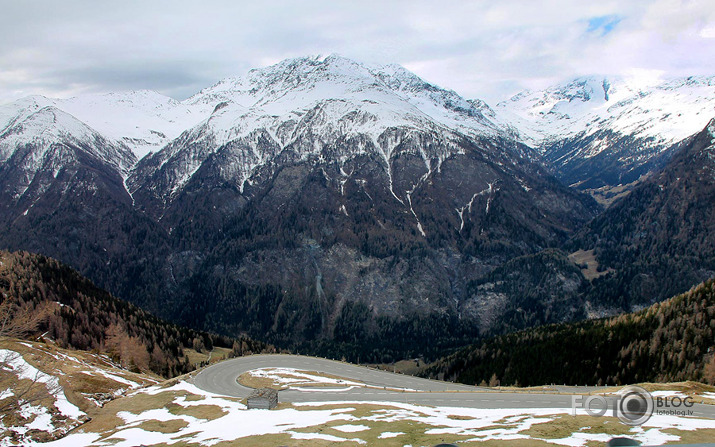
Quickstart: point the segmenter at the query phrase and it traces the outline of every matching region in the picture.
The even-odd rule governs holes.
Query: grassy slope
[[[107,356],[80,351],[63,349],[51,344],[27,341],[2,337],[0,341],[0,350],[4,351],[0,359],[0,391],[6,392],[0,400],[0,406],[3,410],[0,419],[0,440],[12,440],[16,442],[45,441],[64,435],[67,431],[95,416],[103,404],[124,394],[131,389],[157,383],[162,379],[153,375],[133,373],[112,362]],[[63,413],[60,399],[65,399],[85,415],[68,415]],[[54,379],[59,385],[59,390],[51,385]],[[7,351],[12,353],[12,360],[6,356]],[[22,394],[21,402],[18,396]]]

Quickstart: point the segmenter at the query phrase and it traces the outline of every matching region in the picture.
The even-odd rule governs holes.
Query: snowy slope
[[[40,139],[47,142],[62,135],[89,142],[99,134],[113,147],[130,149],[138,160],[149,154],[156,155],[146,166],[174,168],[166,176],[173,192],[186,183],[208,157],[230,142],[236,147],[224,171],[239,185],[256,170],[292,144],[300,157],[318,156],[326,147],[349,139],[361,141],[351,145],[352,153],[337,154],[340,160],[371,151],[384,159],[388,169],[395,150],[409,136],[431,133],[445,137],[440,149],[429,143],[421,154],[426,163],[448,156],[461,136],[521,141],[540,150],[546,160],[568,184],[593,185],[626,183],[667,161],[664,153],[676,143],[700,130],[715,113],[715,77],[648,82],[625,78],[581,78],[540,91],[522,92],[492,109],[480,100],[466,100],[454,92],[428,83],[399,65],[371,66],[334,55],[289,59],[269,67],[251,70],[245,76],[227,78],[181,102],[152,91],[136,91],[85,96],[60,100],[33,96],[0,107],[0,132],[6,133],[44,107],[64,113],[57,129],[54,121],[41,125],[35,116],[35,134],[29,134],[29,121],[17,136],[4,135],[0,147],[0,161],[8,159],[16,144]],[[134,164],[129,157],[104,155],[125,174]],[[592,179],[596,172],[605,172],[607,178]]]
[[[494,135],[501,131],[501,127],[491,121],[469,102],[455,93],[429,84],[400,66],[371,67],[339,56],[332,55],[325,58],[306,58],[290,59],[266,68],[253,70],[243,77],[226,79],[185,101],[186,105],[209,104],[215,106],[225,101],[231,108],[231,114],[224,112],[223,117],[215,126],[225,130],[231,129],[219,142],[240,136],[262,127],[278,127],[289,120],[298,120],[317,105],[327,101],[328,109],[324,109],[326,125],[336,124],[350,111],[364,114],[365,118],[354,131],[378,137],[387,127],[426,125],[432,127],[436,124],[449,128],[482,135]],[[287,142],[284,138],[280,138],[284,146]]]
[[[504,128],[482,113],[482,109],[453,92],[431,85],[398,65],[371,67],[337,56],[290,59],[269,67],[252,70],[245,76],[226,79],[181,102],[152,91],[136,91],[83,96],[66,99],[52,99],[40,96],[32,96],[0,107],[0,130],[9,128],[41,108],[50,106],[71,116],[85,125],[76,127],[86,137],[89,129],[100,134],[115,145],[130,148],[137,159],[158,151],[187,131],[195,139],[209,139],[215,148],[259,130],[266,131],[281,149],[305,132],[308,119],[312,127],[309,131],[328,141],[328,135],[367,135],[379,146],[377,139],[387,128],[402,127],[440,131],[445,129],[456,130],[468,135],[500,135]],[[182,170],[191,173],[204,157],[198,155],[194,161],[188,160]],[[8,141],[3,159],[9,157]]]
[[[250,71],[246,76],[226,79],[184,101],[187,106],[215,110],[209,118],[187,132],[160,152],[153,155],[148,163],[155,170],[167,166],[174,166],[173,172],[167,174],[173,192],[181,187],[211,154],[231,141],[236,148],[235,158],[242,166],[229,166],[227,170],[238,175],[232,179],[241,185],[253,170],[290,145],[294,145],[299,157],[319,156],[325,147],[350,139],[360,139],[362,143],[350,145],[350,153],[337,154],[338,159],[343,160],[361,153],[375,151],[389,165],[395,148],[403,141],[404,136],[389,135],[394,130],[445,135],[489,136],[494,137],[505,135],[506,128],[494,122],[471,103],[453,92],[431,85],[399,66],[372,67],[333,55],[325,58],[306,58],[290,59],[269,67]],[[447,153],[430,153],[432,146],[426,145],[422,154],[426,164],[432,158],[443,159]],[[458,150],[453,142],[446,141],[444,146]]]
[[[127,92],[85,96],[56,101],[56,106],[76,117],[109,138],[130,147],[138,159],[151,152],[158,150],[185,130],[206,118],[212,109],[208,107],[193,107],[152,91],[143,90]]]
[[[715,113],[715,77],[695,77],[645,82],[637,79],[592,77],[579,79],[541,91],[521,93],[496,106],[498,120],[517,129],[521,139],[541,151],[546,163],[550,165],[564,183],[591,190],[629,184],[664,166],[677,150],[677,144],[701,130]]]
[[[0,398],[3,402],[3,417],[0,421],[0,446],[21,445],[40,445],[44,441],[62,437],[81,424],[89,420],[88,413],[93,414],[107,402],[143,386],[154,384],[158,381],[146,375],[129,372],[116,365],[105,355],[62,349],[50,344],[30,342],[4,337],[0,342]]]
[[[39,169],[49,150],[58,144],[77,146],[89,150],[97,157],[124,174],[135,164],[136,158],[126,146],[109,141],[102,135],[73,116],[57,108],[51,100],[41,97],[29,97],[11,104],[0,107],[0,162],[5,162],[14,157],[22,156],[25,160],[27,169],[34,171]],[[18,151],[23,151],[21,155]]]
[[[143,90],[118,93],[80,96],[67,99],[52,99],[41,96],[31,96],[0,107],[0,129],[8,126],[17,116],[22,117],[39,107],[52,106],[70,115],[115,143],[130,148],[138,159],[151,152],[158,150],[185,130],[206,118],[212,109],[207,106],[191,106],[152,91]]]
[[[556,140],[571,138],[578,135],[589,135],[599,130],[606,129],[644,139],[652,138],[655,143],[675,143],[690,136],[704,127],[715,112],[715,77],[693,77],[645,83],[636,79],[591,77],[576,79],[564,85],[553,86],[542,91],[525,91],[497,105],[496,110],[503,120],[513,123],[519,130],[525,140],[538,146]],[[601,148],[593,147],[591,152],[584,156],[593,156]]]

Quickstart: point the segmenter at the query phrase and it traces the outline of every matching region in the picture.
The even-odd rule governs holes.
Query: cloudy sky
[[[588,2],[571,0],[413,1],[359,1],[319,0],[285,1],[192,1],[0,0],[0,104],[31,94],[64,97],[90,92],[152,89],[181,100],[223,78],[243,74],[251,68],[265,66],[290,57],[336,53],[367,63],[400,63],[428,81],[453,90],[469,98],[482,98],[493,104],[525,88],[539,88],[583,74],[616,75],[650,78],[692,75],[715,75],[715,2],[709,0],[603,0]]]

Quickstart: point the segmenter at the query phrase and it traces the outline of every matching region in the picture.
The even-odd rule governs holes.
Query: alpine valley
[[[370,66],[337,56],[292,59],[222,81],[180,102],[153,92],[141,91],[60,99],[32,96],[0,107],[0,247],[32,251],[64,261],[113,294],[173,322],[234,337],[244,334],[286,349],[381,362],[419,355],[432,358],[484,335],[634,310],[685,290],[713,275],[715,268],[714,196],[712,143],[715,132],[715,78],[688,78],[645,84],[626,79],[583,78],[539,92],[524,92],[493,107],[430,84],[400,66]]]

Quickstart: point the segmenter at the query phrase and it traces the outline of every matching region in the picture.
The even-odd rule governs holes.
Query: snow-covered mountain
[[[150,152],[156,151],[175,138],[185,130],[209,116],[212,109],[204,105],[189,105],[152,91],[143,90],[118,93],[88,95],[64,99],[52,99],[41,96],[31,96],[0,107],[0,131],[40,108],[51,106],[72,116],[117,145],[121,145],[131,149],[138,160]]]
[[[22,206],[25,212],[54,185],[58,185],[69,171],[73,172],[81,166],[113,176],[121,182],[136,162],[136,157],[127,146],[107,138],[71,115],[55,107],[52,102],[40,97],[31,97],[0,109],[0,172],[2,179],[0,186],[4,194],[0,199],[0,204],[11,207]]]
[[[2,185],[11,196],[7,204],[21,204],[25,209],[51,188],[50,184],[58,184],[58,174],[66,168],[73,172],[79,167],[90,168],[106,176],[126,179],[140,157],[152,151],[158,150],[185,130],[209,115],[208,106],[200,105],[189,106],[152,91],[133,91],[133,92],[93,95],[64,99],[53,99],[40,96],[30,96],[0,107],[0,170],[5,176]],[[68,189],[66,185],[59,189]]]
[[[643,139],[653,139],[653,144],[676,143],[692,135],[707,124],[715,109],[715,76],[709,77],[692,77],[645,83],[625,78],[600,78],[596,77],[578,78],[566,84],[553,86],[541,91],[526,91],[498,104],[496,110],[515,125],[526,142],[530,142],[539,147],[554,141],[570,138],[580,134],[591,134],[604,128]],[[592,151],[584,155],[593,156],[602,148],[594,147]]]
[[[554,167],[563,181],[585,189],[629,183],[663,165],[673,153],[673,146],[702,129],[715,113],[715,77],[694,77],[646,82],[637,79],[592,77],[576,79],[568,83],[551,87],[541,91],[526,91],[498,104],[495,109],[501,120],[509,123],[517,129],[523,141],[540,150],[548,164]]]
[[[109,138],[130,147],[139,160],[150,152],[155,152],[182,133],[183,131],[208,117],[213,108],[204,105],[192,106],[153,91],[141,90],[121,93],[113,93],[98,95],[90,95],[56,101],[55,106],[73,115]]]
[[[429,327],[451,328],[444,316],[467,332],[495,330],[502,323],[517,327],[572,318],[580,313],[579,291],[586,282],[562,253],[547,253],[539,269],[531,271],[531,256],[559,246],[602,210],[591,198],[561,184],[535,161],[545,159],[565,179],[586,189],[597,180],[604,184],[647,169],[670,151],[662,147],[696,131],[658,132],[670,118],[665,96],[679,107],[688,101],[706,111],[711,87],[709,79],[646,90],[615,82],[582,80],[547,93],[523,95],[493,109],[480,100],[469,100],[427,82],[399,66],[370,66],[337,56],[292,59],[222,81],[181,102],[148,91],[101,95],[61,100],[33,97],[0,107],[0,245],[45,253],[69,262],[107,288],[170,319],[206,329],[239,333],[246,330],[284,344],[327,338],[353,340],[358,326],[367,334],[385,317],[387,334],[410,318],[441,321]],[[515,282],[494,288],[486,277],[502,265],[516,283],[523,277],[536,284],[557,284],[558,293],[548,295],[537,289],[527,307]],[[697,111],[685,110],[669,126],[683,130]],[[541,155],[518,139],[534,143]]]
[[[31,164],[27,167],[35,169],[44,156],[54,145],[61,144],[79,145],[92,148],[91,153],[125,174],[133,167],[137,160],[129,148],[106,137],[73,116],[55,106],[52,101],[42,97],[29,97],[11,105],[0,107],[0,162],[6,162],[16,154],[19,149],[31,147]]]
[[[430,171],[451,153],[459,151],[457,140],[465,135],[471,137],[506,138],[506,127],[498,124],[472,104],[452,91],[442,89],[426,82],[399,66],[370,67],[342,57],[332,55],[327,57],[290,59],[266,68],[253,70],[243,77],[226,79],[186,100],[183,105],[196,109],[213,109],[211,116],[186,132],[161,151],[152,155],[139,166],[131,182],[136,188],[158,169],[164,169],[161,182],[167,181],[168,192],[173,194],[181,188],[210,156],[230,142],[232,147],[228,156],[233,161],[222,170],[227,179],[241,188],[251,174],[289,147],[298,159],[317,156],[344,140],[360,140],[359,144],[350,145],[347,153],[331,153],[331,157],[343,161],[361,154],[373,153],[383,159],[385,168],[391,176],[391,162],[395,149],[416,133],[440,135],[443,144],[422,146],[420,155]]]
[[[321,151],[319,146],[334,143],[338,135],[349,138],[359,135],[379,151],[387,164],[400,139],[390,138],[378,141],[387,129],[445,130],[474,138],[493,137],[520,141],[540,151],[546,164],[566,183],[585,189],[629,183],[661,166],[671,157],[674,145],[698,131],[715,111],[715,77],[695,77],[647,82],[632,78],[583,77],[539,91],[526,91],[498,104],[493,110],[480,100],[466,100],[455,93],[428,83],[398,65],[369,66],[336,55],[285,60],[273,66],[252,70],[245,76],[226,79],[181,102],[149,90],[84,96],[60,100],[33,96],[0,107],[0,132],[4,132],[43,107],[53,107],[82,123],[78,138],[90,131],[102,136],[115,147],[131,149],[137,160],[171,145],[154,163],[178,165],[171,190],[178,190],[215,148],[244,139],[249,150],[235,156],[237,165],[230,170],[239,183],[274,155],[308,131],[316,138],[316,147],[300,149],[304,156]],[[213,150],[180,155],[179,146],[210,138]],[[248,140],[262,134],[275,146],[267,152]],[[7,140],[0,156],[7,158],[15,140]],[[123,176],[134,165],[130,160],[122,163]]]
[[[440,125],[450,129],[458,129],[467,133],[493,135],[502,129],[486,117],[472,104],[452,91],[429,84],[399,65],[370,66],[336,55],[290,59],[266,68],[251,70],[246,76],[226,79],[186,100],[187,105],[206,104],[215,105],[225,103],[238,105],[227,118],[242,122],[240,128],[235,129],[237,135],[245,134],[258,127],[276,126],[291,120],[299,120],[307,111],[326,104],[329,108],[322,111],[327,119],[337,122],[345,115],[345,110],[351,107],[366,120],[350,119],[360,126],[354,132],[365,132],[376,138],[386,127],[428,125]],[[281,145],[289,143],[285,135],[279,135]]]

